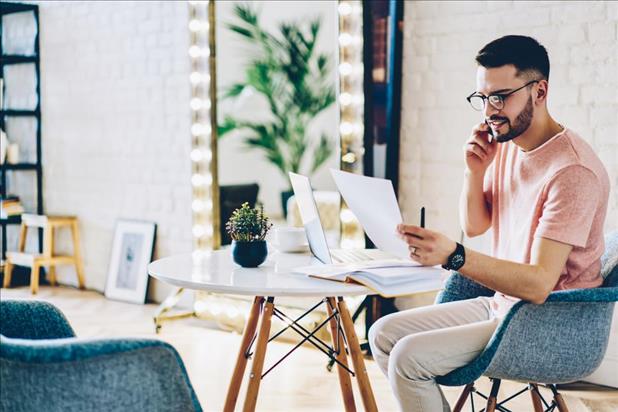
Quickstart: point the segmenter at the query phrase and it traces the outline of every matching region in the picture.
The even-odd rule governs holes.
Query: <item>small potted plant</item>
[[[226,229],[232,239],[232,254],[234,262],[243,267],[256,267],[265,261],[268,253],[265,237],[272,226],[268,218],[264,213],[262,205],[259,209],[251,207],[246,201],[240,208],[235,210],[226,225]]]

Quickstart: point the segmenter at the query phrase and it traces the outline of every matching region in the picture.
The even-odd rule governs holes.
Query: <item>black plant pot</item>
[[[232,254],[234,262],[243,267],[254,268],[258,266],[264,262],[268,254],[267,243],[263,240],[259,241],[232,241]]]
[[[287,219],[288,210],[287,209],[288,199],[295,193],[292,191],[283,191],[285,192],[281,192],[281,198],[283,215],[284,219]]]

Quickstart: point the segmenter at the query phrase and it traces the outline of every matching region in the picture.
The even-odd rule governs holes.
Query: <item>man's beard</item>
[[[509,119],[505,119],[508,123],[509,127],[509,131],[504,134],[499,134],[495,136],[496,141],[500,143],[504,143],[509,141],[519,136],[527,130],[530,126],[532,120],[533,114],[533,107],[532,98],[531,95],[524,109],[520,113],[515,120],[514,124],[511,127]]]

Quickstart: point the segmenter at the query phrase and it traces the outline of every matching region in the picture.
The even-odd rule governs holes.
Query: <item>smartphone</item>
[[[488,141],[490,144],[493,140],[495,136],[494,137],[493,131],[491,127],[485,119],[485,123],[488,127],[488,132],[489,138],[488,136]]]

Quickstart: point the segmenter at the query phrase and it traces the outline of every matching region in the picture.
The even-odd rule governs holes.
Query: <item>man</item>
[[[402,411],[447,411],[451,409],[434,379],[472,361],[485,347],[501,319],[515,302],[521,299],[541,305],[552,290],[601,286],[600,260],[604,247],[602,230],[609,196],[609,178],[601,162],[587,143],[574,132],[556,122],[547,111],[549,60],[545,48],[532,38],[523,36],[505,36],[486,45],[477,55],[477,91],[467,98],[473,108],[482,112],[484,121],[474,127],[464,147],[466,167],[464,185],[460,202],[460,216],[463,229],[469,237],[481,235],[491,227],[493,235],[492,257],[468,249],[439,233],[412,225],[401,225],[396,229],[409,246],[411,257],[425,265],[439,264],[495,291],[495,295],[400,312],[381,318],[369,329],[370,344],[376,361],[387,376]]]

